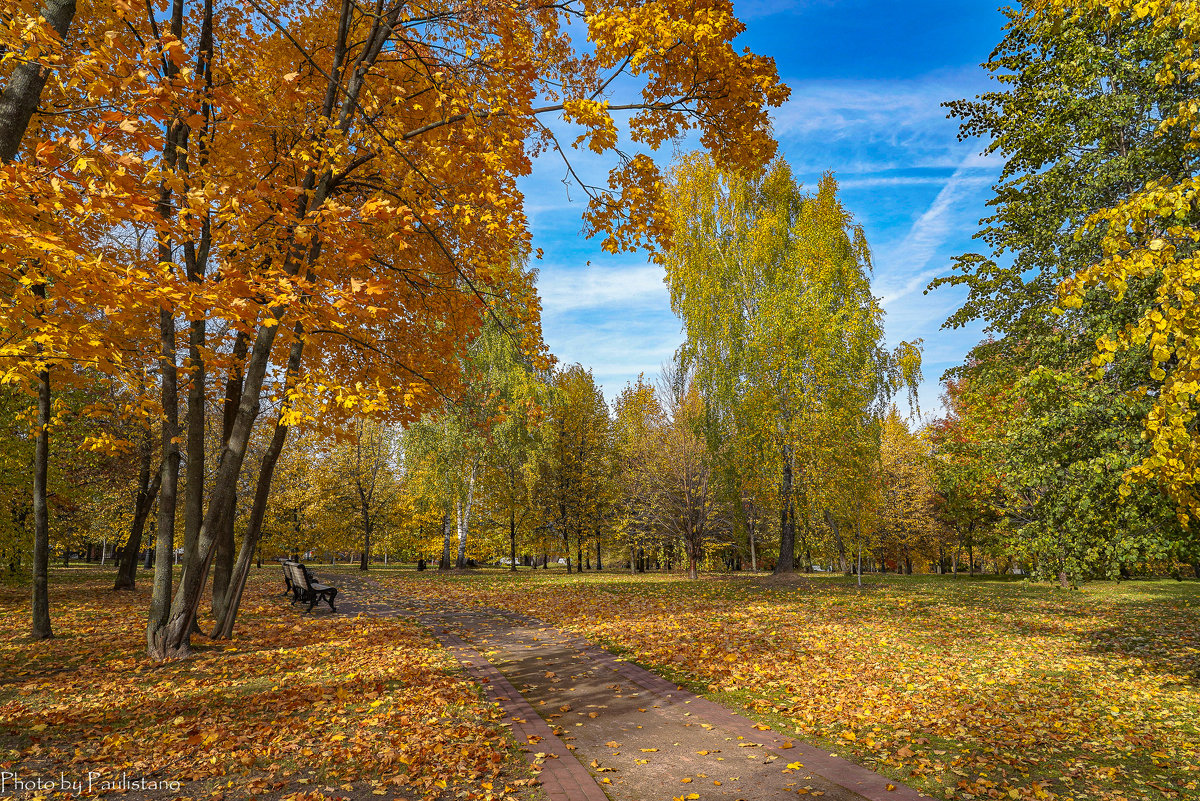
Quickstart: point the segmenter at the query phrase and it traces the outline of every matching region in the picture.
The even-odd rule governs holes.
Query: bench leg
[[[334,605],[334,599],[336,596],[338,591],[335,587],[326,594],[326,600],[331,610],[336,613],[336,609]]]
[[[306,609],[306,613],[311,613],[314,607],[319,600],[319,596],[315,592],[310,596],[308,608]]]

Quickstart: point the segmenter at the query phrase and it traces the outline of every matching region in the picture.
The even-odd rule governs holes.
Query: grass
[[[199,636],[193,658],[158,665],[143,657],[149,579],[141,573],[138,592],[112,592],[112,568],[80,567],[52,569],[51,597],[55,639],[37,642],[29,640],[28,588],[0,587],[0,769],[26,777],[80,777],[95,771],[108,780],[121,775],[181,783],[182,790],[144,797],[240,798],[253,795],[307,799],[345,796],[497,799],[530,796],[528,772],[516,754],[497,708],[482,699],[475,684],[461,678],[457,664],[422,628],[401,619],[302,614],[282,597],[277,565],[252,573],[234,641],[211,642]]]
[[[677,576],[584,573],[569,576],[521,571],[453,575],[389,572],[384,582],[407,593],[503,607],[530,614],[574,630],[771,724],[943,798],[1063,798],[1154,801],[1200,796],[1200,583],[1167,581],[1096,583],[1074,592],[1023,582],[892,576],[867,578],[861,591],[843,577],[800,577],[794,580],[708,576],[694,583]]]

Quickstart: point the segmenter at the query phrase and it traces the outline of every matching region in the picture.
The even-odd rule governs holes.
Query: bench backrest
[[[306,572],[301,565],[294,563],[286,563],[284,567],[288,571],[291,581],[294,586],[311,589]]]

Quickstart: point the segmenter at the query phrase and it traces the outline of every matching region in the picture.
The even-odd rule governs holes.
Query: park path
[[[339,611],[347,614],[410,615],[427,627],[506,712],[506,721],[529,761],[541,767],[540,778],[548,801],[666,801],[695,797],[703,801],[772,801],[812,795],[828,801],[910,801],[926,797],[885,777],[757,724],[562,630],[535,619],[499,609],[459,606],[443,601],[435,605],[396,594],[369,578],[340,576]]]

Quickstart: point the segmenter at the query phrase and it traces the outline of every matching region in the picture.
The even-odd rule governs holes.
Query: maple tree
[[[281,445],[306,408],[342,409],[387,401],[413,420],[433,403],[424,386],[454,384],[444,346],[466,338],[481,322],[480,285],[521,284],[511,266],[529,242],[514,178],[530,169],[530,155],[560,147],[547,118],[560,117],[582,132],[573,145],[613,153],[617,114],[627,118],[633,142],[647,150],[692,129],[723,163],[758,165],[774,152],[765,111],[787,97],[769,59],[734,51],[731,41],[742,29],[727,4],[592,4],[581,17],[575,4],[445,10],[413,16],[404,4],[385,3],[372,15],[349,3],[174,2],[164,11],[89,6],[64,43],[48,49],[44,106],[52,110],[22,142],[25,157],[5,169],[6,253],[20,254],[39,242],[40,273],[20,298],[30,334],[11,349],[16,372],[85,358],[121,371],[121,347],[107,333],[108,324],[159,336],[162,456],[157,547],[162,566],[172,540],[182,428],[192,474],[184,485],[185,571],[173,597],[165,567],[158,572],[147,645],[159,657],[184,654],[200,594],[221,539],[228,549],[228,520],[260,402],[273,395],[287,400],[274,426]],[[633,248],[661,237],[658,174],[647,154],[638,152],[612,171],[609,188],[589,187],[588,231],[603,232],[609,249]],[[201,504],[202,403],[207,374],[237,376],[215,475]],[[135,265],[106,259],[95,243],[132,223],[153,228],[156,253]],[[5,20],[5,46],[30,54],[50,41],[28,15]],[[88,307],[120,310],[101,322],[75,312]],[[187,321],[186,358],[179,362],[177,318]],[[266,498],[277,447],[259,471]],[[630,102],[612,101],[608,95],[632,83]],[[23,268],[19,256],[4,263],[14,278]],[[582,49],[574,24],[588,27],[588,45]]]

